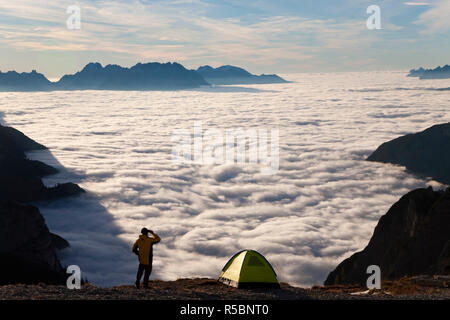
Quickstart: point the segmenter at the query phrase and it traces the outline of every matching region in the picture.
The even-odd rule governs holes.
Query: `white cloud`
[[[418,20],[415,22],[418,24],[424,25],[426,28],[424,32],[429,34],[430,33],[446,33],[450,31],[450,21],[449,17],[450,9],[450,1],[446,0],[440,0],[435,2],[431,8],[420,15]]]
[[[217,277],[226,261],[237,251],[246,248],[260,250],[274,266],[281,280],[298,285],[320,284],[340,261],[366,245],[378,220],[401,195],[428,182],[406,173],[401,167],[362,161],[365,157],[381,143],[409,132],[415,132],[445,120],[449,95],[445,92],[426,90],[427,86],[444,86],[446,81],[429,83],[418,86],[417,79],[405,77],[404,73],[374,73],[304,74],[286,77],[296,82],[290,84],[250,86],[264,91],[246,92],[196,90],[169,92],[114,92],[104,91],[39,93],[0,93],[0,100],[7,124],[15,127],[39,142],[49,146],[52,154],[37,152],[30,156],[55,164],[55,158],[70,171],[44,179],[47,184],[71,180],[79,183],[98,198],[87,196],[39,205],[51,230],[67,238],[74,247],[63,258],[64,263],[81,265],[82,273],[95,283],[106,285],[132,283],[136,269],[136,258],[129,250],[142,226],[153,228],[164,240],[155,247],[154,278],[165,279],[199,276]],[[172,145],[170,137],[174,128],[192,128],[194,120],[202,120],[204,129],[216,127],[221,130],[232,127],[280,129],[280,170],[273,176],[260,175],[259,166],[216,166],[176,165],[171,160]]]
[[[424,2],[404,2],[405,5],[410,6],[426,6],[430,5],[430,3]]]

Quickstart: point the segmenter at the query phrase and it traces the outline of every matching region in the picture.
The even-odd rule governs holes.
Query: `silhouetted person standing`
[[[150,275],[152,270],[153,250],[153,244],[160,242],[161,238],[156,234],[152,231],[146,228],[142,228],[141,233],[137,241],[133,244],[132,250],[135,254],[139,256],[139,264],[136,281],[136,288],[140,288],[140,281],[144,272],[144,279],[143,284],[144,288],[148,288],[148,284]],[[153,236],[151,237],[148,236],[149,232]]]

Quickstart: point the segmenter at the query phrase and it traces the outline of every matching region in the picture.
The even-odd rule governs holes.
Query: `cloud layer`
[[[400,196],[412,189],[435,183],[415,177],[400,167],[363,161],[381,143],[403,134],[418,131],[437,123],[448,121],[448,92],[428,90],[445,86],[445,81],[420,81],[400,73],[370,73],[308,74],[286,77],[296,82],[287,84],[248,86],[261,91],[195,90],[171,92],[110,92],[104,91],[37,93],[0,93],[0,103],[6,122],[51,148],[51,152],[36,152],[29,156],[66,168],[61,174],[46,179],[47,184],[70,180],[80,183],[91,194],[40,206],[51,230],[67,238],[72,244],[72,249],[63,256],[64,264],[79,264],[83,273],[92,282],[103,285],[133,283],[137,261],[130,248],[142,226],[154,229],[164,239],[155,249],[154,278],[165,279],[200,276],[217,277],[228,258],[241,249],[254,249],[263,253],[274,266],[281,280],[298,285],[320,284],[340,261],[366,245],[378,220]],[[235,165],[207,166],[173,163],[171,135],[174,129],[193,129],[194,121],[203,120],[203,129],[254,128],[278,128],[280,132],[280,169],[276,175],[261,175],[259,165]]]

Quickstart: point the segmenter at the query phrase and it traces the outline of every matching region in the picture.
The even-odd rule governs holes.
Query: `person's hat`
[[[141,234],[148,234],[149,232],[149,230],[148,229],[144,227],[144,228],[141,229]]]

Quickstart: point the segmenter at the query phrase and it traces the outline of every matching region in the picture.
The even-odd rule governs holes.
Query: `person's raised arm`
[[[161,241],[161,239],[157,234],[152,231],[149,232],[151,233],[153,237],[153,241],[151,242],[156,243],[157,243]]]

